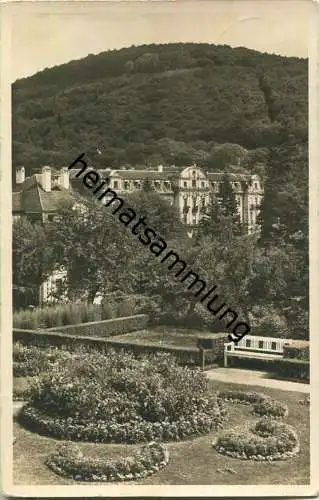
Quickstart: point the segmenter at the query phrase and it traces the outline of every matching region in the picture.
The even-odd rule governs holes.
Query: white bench
[[[227,367],[227,358],[230,357],[250,358],[269,359],[283,358],[283,345],[290,343],[290,339],[283,339],[267,337],[255,336],[247,335],[237,343],[231,342],[224,344],[224,366]]]

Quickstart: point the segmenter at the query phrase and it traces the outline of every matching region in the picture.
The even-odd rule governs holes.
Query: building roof
[[[21,185],[17,185],[17,189],[21,190],[12,193],[12,211],[15,213],[23,213],[27,212],[31,213],[56,212],[61,205],[70,200],[70,192],[57,184],[53,178],[50,192],[44,191],[40,174],[35,174],[28,178]]]
[[[108,174],[112,176],[117,176],[125,180],[166,180],[170,180],[177,177],[179,175],[180,171],[176,169],[170,169],[162,172],[155,170],[113,170]]]
[[[232,181],[248,181],[251,179],[251,175],[247,174],[239,173],[227,173],[227,177]],[[225,173],[223,172],[209,172],[206,174],[209,180],[214,181],[222,181],[225,175]]]

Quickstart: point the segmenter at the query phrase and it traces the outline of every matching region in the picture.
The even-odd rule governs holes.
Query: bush
[[[292,426],[265,418],[256,423],[253,428],[247,431],[243,429],[228,431],[218,438],[214,446],[217,451],[222,454],[242,459],[263,460],[282,460],[290,458],[299,452],[299,440],[295,430]]]
[[[283,350],[284,352],[284,358],[293,359],[297,359],[307,361],[309,361],[309,342],[307,341],[293,341],[290,345],[285,345]]]
[[[222,391],[218,393],[218,398],[226,401],[243,403],[244,404],[252,405],[253,412],[261,416],[267,416],[275,418],[286,418],[289,411],[287,405],[281,402],[274,400],[269,396],[262,393],[240,391],[233,390],[235,391],[230,390],[228,391]]]
[[[83,355],[74,355],[66,361],[62,359],[47,375],[42,375],[32,392],[30,404],[22,409],[19,419],[24,425],[40,433],[68,439],[99,442],[145,442],[153,439],[176,440],[208,432],[222,425],[225,413],[222,402],[210,394],[206,378],[201,372],[180,367],[170,356],[164,355],[150,356],[137,359],[129,354],[110,351],[106,355],[95,353]]]
[[[59,358],[63,356],[68,356],[67,352],[54,348],[45,349],[34,346],[25,346],[18,342],[13,345],[13,376],[16,377],[35,376],[48,371],[52,368]]]
[[[253,314],[251,319],[254,327],[254,334],[258,336],[270,337],[283,338],[288,338],[290,333],[288,327],[286,318],[277,310],[272,308],[255,307],[253,310]]]
[[[77,480],[94,482],[95,481],[122,481],[142,478],[154,473],[167,464],[169,459],[169,454],[166,448],[161,444],[154,442],[144,446],[132,456],[111,460],[97,458],[85,457],[81,451],[77,446],[70,444],[65,444],[57,448],[55,452],[48,457],[45,464],[55,472],[65,477]]]

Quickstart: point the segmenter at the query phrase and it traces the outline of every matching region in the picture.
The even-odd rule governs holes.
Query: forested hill
[[[307,60],[260,53],[249,49],[191,43],[185,44],[147,45],[106,52],[45,70],[31,77],[16,81],[13,85],[13,167],[23,164],[28,172],[45,164],[59,167],[67,164],[81,152],[86,152],[95,165],[112,166],[162,163],[167,164],[186,165],[194,161],[208,169],[223,169],[223,160],[220,146],[226,143],[232,164],[237,162],[232,156],[249,156],[262,161],[269,148],[284,141],[288,131],[296,143],[305,144],[307,140]],[[98,155],[97,148],[103,153]]]

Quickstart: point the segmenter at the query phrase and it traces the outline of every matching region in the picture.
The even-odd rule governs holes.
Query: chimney
[[[163,165],[159,165],[158,168],[158,172],[163,172]]]
[[[42,186],[43,190],[47,192],[51,192],[51,168],[48,166],[44,166],[42,169]]]
[[[66,167],[62,167],[60,171],[58,182],[61,187],[67,190],[69,190],[70,183],[69,182],[69,171]]]
[[[25,169],[22,165],[22,167],[18,167],[16,170],[16,184],[20,184],[24,183],[25,179]]]

